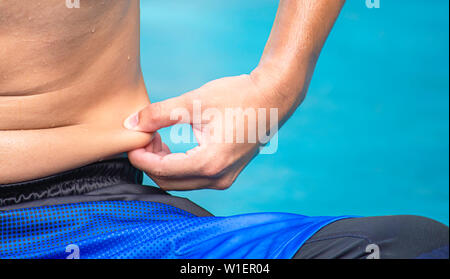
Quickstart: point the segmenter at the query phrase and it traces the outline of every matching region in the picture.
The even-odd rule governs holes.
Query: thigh
[[[304,243],[296,254],[294,258],[302,259],[313,258],[351,258],[355,259],[378,258],[406,258],[429,257],[435,256],[448,258],[449,232],[448,227],[438,222],[428,218],[416,216],[402,215],[397,216],[388,216],[355,218],[340,220],[324,227]]]

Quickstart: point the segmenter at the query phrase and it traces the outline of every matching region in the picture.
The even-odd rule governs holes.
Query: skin
[[[143,80],[139,62],[139,1],[84,0],[80,9],[68,9],[63,1],[58,0],[24,1],[2,0],[0,4],[0,184],[18,182],[42,177],[85,165],[137,148],[147,145],[152,138],[152,134],[133,132],[126,129],[121,124],[128,115],[150,104]]]
[[[83,0],[81,9],[66,9],[64,1],[57,0],[24,1],[2,0],[0,7],[0,184],[17,182],[42,177],[78,167],[126,152],[134,165],[147,173],[161,187],[168,190],[185,190],[205,188],[227,189],[258,151],[261,143],[210,143],[202,130],[194,130],[201,145],[183,154],[172,154],[155,131],[180,122],[169,118],[173,108],[184,108],[192,114],[192,102],[200,99],[203,109],[215,108],[221,111],[229,107],[278,108],[281,127],[304,99],[318,56],[345,0],[281,0],[279,9],[272,32],[259,65],[250,74],[215,80],[193,91],[163,102],[150,104],[143,80],[139,60],[139,1]],[[204,122],[204,127],[223,128],[216,119]],[[236,128],[232,128],[225,133],[234,133]]]
[[[215,80],[193,91],[163,102],[152,104],[125,120],[125,126],[136,131],[155,132],[159,129],[183,122],[178,119],[170,120],[170,114],[174,109],[185,108],[191,115],[190,120],[193,120],[193,101],[201,101],[202,109],[215,108],[222,112],[227,108],[241,107],[246,108],[278,108],[279,127],[284,123],[304,99],[319,55],[325,41],[345,1],[341,0],[281,0],[273,29],[260,62],[256,69],[249,74]],[[248,127],[256,127],[250,123],[241,128],[236,126],[222,127],[222,123],[217,118],[207,121],[201,120],[202,128],[196,129],[197,124],[192,121],[183,121],[193,125],[194,132],[200,145],[185,153],[173,154],[157,135],[149,145],[129,152],[129,159],[134,165],[143,170],[161,187],[167,190],[188,190],[205,188],[224,189],[230,187],[244,167],[257,155],[261,142],[228,143],[221,141],[210,141],[205,130],[223,129],[223,134],[236,134],[238,129],[244,129],[246,135]],[[267,126],[265,133],[271,127]]]

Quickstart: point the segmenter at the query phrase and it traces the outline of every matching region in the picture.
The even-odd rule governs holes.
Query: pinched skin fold
[[[122,126],[126,117],[150,103],[141,72],[139,50],[139,0],[119,1],[107,0],[103,1],[85,0],[79,9],[66,7],[65,1],[54,0],[32,1],[7,1],[0,1],[0,184],[19,182],[42,177],[84,165],[144,146],[152,139],[150,134],[129,131]]]

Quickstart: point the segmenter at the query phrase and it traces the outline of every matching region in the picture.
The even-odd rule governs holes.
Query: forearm
[[[294,110],[301,102],[305,95],[319,55],[329,33],[345,1],[346,0],[280,0],[279,8],[274,25],[260,62],[258,66],[252,74],[257,82],[266,83],[265,86],[276,86],[278,94],[282,95],[285,103],[291,103],[291,108],[288,110]],[[284,114],[290,114],[288,111]]]
[[[133,165],[143,170],[161,187],[166,190],[181,190],[207,188],[222,189],[228,188],[243,169],[259,151],[263,142],[262,138],[268,131],[272,135],[289,116],[302,100],[319,53],[345,0],[280,0],[280,8],[271,34],[259,66],[249,75],[245,75],[223,78],[212,81],[197,89],[172,99],[149,105],[138,113],[131,116],[125,123],[125,127],[136,131],[151,132],[183,122],[194,126],[199,145],[186,153],[174,154],[163,143],[160,136],[156,136],[147,147],[132,151],[128,154]],[[272,110],[266,114],[266,130],[261,130],[260,109],[278,108],[280,123],[273,123]],[[232,125],[224,125],[222,116],[227,114],[230,108],[246,108],[244,114],[236,115],[231,119]],[[195,117],[189,117],[195,114],[194,102],[201,100],[203,109],[200,129]],[[178,108],[186,108],[189,113],[187,117],[173,117],[172,112]],[[247,109],[257,109],[258,117],[251,117]],[[258,139],[249,140],[251,135],[256,135]],[[207,110],[214,113],[208,114]]]

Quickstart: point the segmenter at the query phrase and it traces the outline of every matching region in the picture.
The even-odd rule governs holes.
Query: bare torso
[[[11,0],[1,0],[0,5],[0,184],[18,182],[45,176],[98,161],[145,145],[150,139],[150,135],[126,130],[122,125],[125,118],[149,103],[139,63],[139,0],[82,0],[80,9],[68,9],[64,0],[19,1]]]

